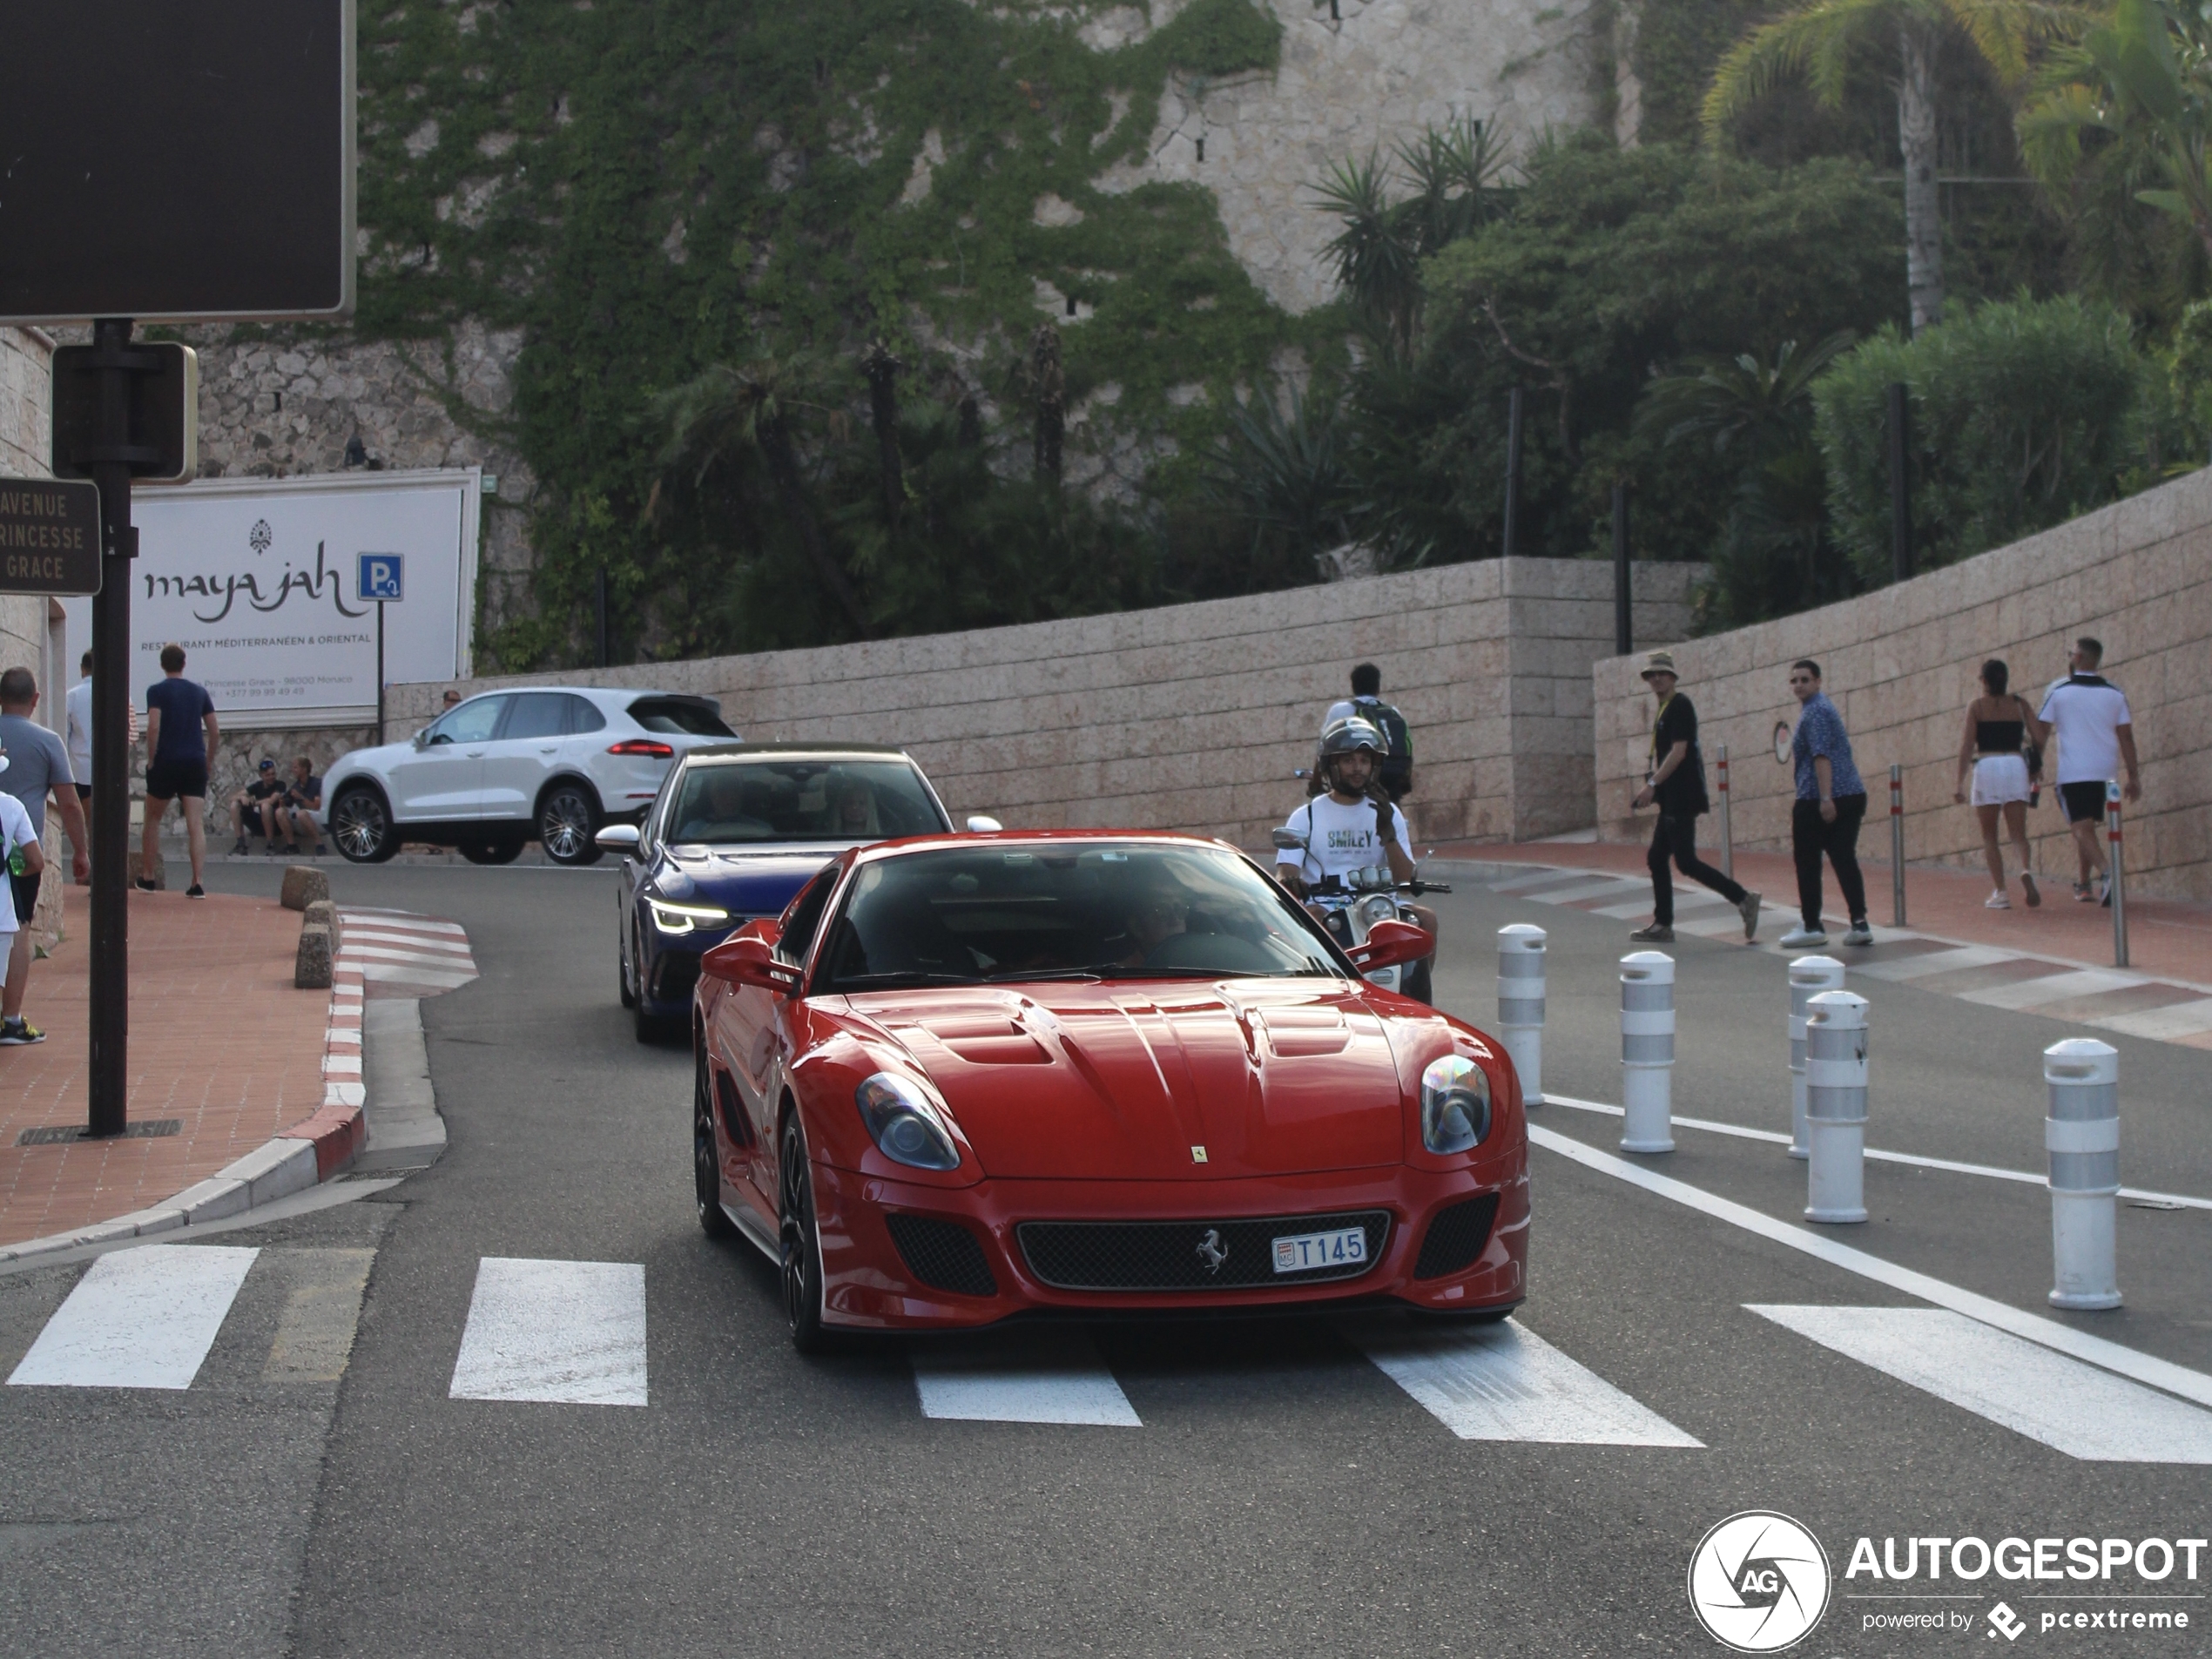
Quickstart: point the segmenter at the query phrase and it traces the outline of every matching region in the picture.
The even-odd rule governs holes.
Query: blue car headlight
[[[727,923],[732,919],[727,910],[713,906],[678,904],[648,896],[646,903],[657,930],[664,934],[679,936]]]
[[[1485,1074],[1470,1059],[1453,1055],[1431,1063],[1423,1073],[1421,1087],[1421,1129],[1424,1146],[1432,1153],[1448,1154],[1468,1150],[1484,1140],[1492,1123],[1489,1087]]]
[[[872,1139],[885,1156],[901,1164],[923,1170],[950,1170],[959,1167],[960,1156],[936,1105],[914,1080],[893,1072],[880,1072],[862,1082],[856,1090],[856,1103]]]

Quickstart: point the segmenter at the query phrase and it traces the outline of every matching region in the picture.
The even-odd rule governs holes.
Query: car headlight
[[[1424,1146],[1432,1153],[1447,1154],[1465,1151],[1480,1143],[1487,1136],[1491,1122],[1490,1093],[1486,1076],[1473,1062],[1460,1055],[1450,1055],[1431,1063],[1423,1073],[1421,1089],[1421,1124]]]
[[[880,1072],[868,1078],[856,1089],[856,1103],[872,1139],[885,1156],[901,1164],[925,1170],[949,1170],[958,1168],[961,1157],[934,1103],[914,1081],[894,1073]]]
[[[716,907],[676,904],[649,897],[646,901],[656,928],[663,934],[672,935],[688,934],[702,927],[710,927],[730,921],[730,912]]]

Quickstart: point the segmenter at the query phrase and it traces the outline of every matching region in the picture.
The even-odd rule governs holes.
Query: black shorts
[[[146,776],[146,794],[148,798],[167,800],[183,798],[206,798],[209,772],[205,761],[155,761],[150,765]]]
[[[76,783],[74,787],[80,800],[90,800],[92,792],[91,786],[88,783]]]
[[[18,923],[27,925],[32,918],[37,900],[41,884],[41,876],[27,874],[11,875],[10,880],[15,912]]]
[[[2107,799],[2107,785],[2103,781],[2063,782],[2057,786],[2063,814],[2068,823],[2099,820],[2103,817]]]

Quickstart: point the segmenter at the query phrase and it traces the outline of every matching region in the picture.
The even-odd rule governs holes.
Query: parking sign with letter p
[[[361,602],[399,601],[402,598],[403,555],[393,553],[364,553],[358,554],[357,599]]]

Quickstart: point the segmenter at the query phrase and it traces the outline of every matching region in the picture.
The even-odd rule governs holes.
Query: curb
[[[361,1050],[361,982],[357,971],[347,982],[333,984],[322,1062],[324,1103],[314,1112],[220,1170],[155,1206],[68,1231],[0,1246],[0,1264],[89,1245],[158,1235],[229,1217],[326,1182],[346,1169],[365,1146],[367,1132]]]

